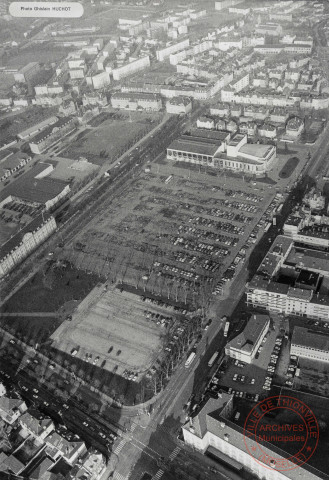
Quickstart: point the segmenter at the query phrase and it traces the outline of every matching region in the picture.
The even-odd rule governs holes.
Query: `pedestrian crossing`
[[[130,431],[133,432],[134,432],[134,431],[138,425],[137,424],[133,422],[130,428]]]
[[[119,454],[122,449],[126,443],[126,439],[122,439],[120,442],[113,451],[114,451],[115,454]]]
[[[164,471],[160,469],[152,478],[152,480],[159,480],[162,476],[164,472]]]
[[[181,448],[177,446],[170,455],[169,458],[172,462],[175,459],[181,450]]]

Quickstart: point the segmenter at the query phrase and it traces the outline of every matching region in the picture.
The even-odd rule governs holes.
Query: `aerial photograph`
[[[329,0],[26,0],[20,1],[0,0],[0,480],[329,480]]]

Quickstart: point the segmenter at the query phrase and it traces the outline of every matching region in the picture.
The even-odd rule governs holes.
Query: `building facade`
[[[57,227],[55,219],[53,216],[46,217],[46,215],[42,216],[40,215],[13,237],[9,240],[1,247],[0,270],[0,278],[9,273],[14,267],[20,263],[34,250],[50,236],[54,233]]]
[[[43,152],[57,141],[67,134],[75,129],[76,127],[75,117],[69,117],[59,118],[57,122],[45,129],[34,137],[29,144],[32,152],[37,154],[41,154]]]
[[[128,93],[116,92],[111,97],[111,104],[113,108],[124,109],[134,111],[140,109],[154,111],[160,111],[162,107],[162,103],[160,95],[149,93]]]
[[[293,333],[291,342],[290,353],[291,357],[293,355],[303,358],[324,362],[329,362],[329,336],[327,335],[314,333],[314,332],[302,327],[295,327]]]

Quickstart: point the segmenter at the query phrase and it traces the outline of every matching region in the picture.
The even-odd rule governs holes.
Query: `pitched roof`
[[[252,315],[247,324],[244,330],[227,344],[227,348],[233,348],[247,353],[252,352],[266,324],[268,324],[270,320],[267,315]]]
[[[7,255],[17,246],[21,244],[25,235],[29,233],[37,230],[48,220],[53,217],[45,213],[46,214],[41,214],[33,219],[30,223],[26,225],[20,230],[17,233],[1,246],[0,251],[0,259],[4,258]]]
[[[60,435],[56,432],[52,432],[51,434],[47,436],[45,440],[48,446],[53,447],[62,452],[63,456],[70,457],[76,453],[85,443],[81,441],[70,441],[66,439]]]
[[[25,412],[20,418],[20,422],[22,426],[25,426],[36,435],[40,435],[41,434],[52,424],[52,420],[48,417],[43,417],[45,418],[38,419],[30,414],[31,413]]]
[[[291,344],[310,348],[314,348],[325,352],[329,352],[329,336],[321,333],[322,334],[315,333],[303,327],[295,327],[293,331],[292,339]]]
[[[31,472],[29,474],[29,479],[32,480],[39,480],[43,479],[44,474],[53,466],[54,462],[48,458],[46,456],[38,466]]]
[[[40,162],[35,166],[17,179],[0,193],[0,202],[1,202],[11,195],[33,203],[38,203],[43,204],[59,195],[69,183],[69,182],[62,180],[48,177],[36,178],[41,173],[49,167],[50,163],[44,163]]]

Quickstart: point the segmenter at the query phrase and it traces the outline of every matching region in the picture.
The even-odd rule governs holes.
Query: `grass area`
[[[50,261],[42,271],[40,271],[30,280],[15,294],[14,294],[2,308],[2,312],[55,312],[67,302],[84,298],[99,281],[99,277],[95,274],[88,275],[84,272],[77,269],[67,262],[58,262]]]
[[[279,177],[284,179],[289,178],[297,166],[299,162],[299,158],[297,157],[292,157],[290,158],[289,158],[284,166],[279,173]]]
[[[130,122],[119,120],[105,119],[94,129],[80,138],[70,145],[70,147],[62,152],[62,156],[74,159],[81,157],[85,157],[91,162],[98,165],[102,165],[105,161],[115,158],[121,154],[134,143],[151,129],[153,125],[140,122]]]
[[[1,84],[0,87],[0,91],[6,93],[7,93],[8,89],[9,89],[13,86],[15,82],[14,77],[12,74],[8,74],[2,73],[0,75]]]
[[[57,316],[35,317],[34,316],[28,317],[16,316],[14,317],[0,317],[0,326],[14,335],[18,338],[25,342],[34,344],[36,340],[40,343],[46,341],[54,331],[58,328],[62,321]]]
[[[57,62],[61,59],[65,57],[70,50],[69,48],[65,48],[61,46],[56,45],[53,41],[50,46],[48,42],[43,44],[35,44],[31,47],[25,48],[15,54],[11,54],[3,63],[9,66],[16,67],[23,66],[30,62],[38,61],[38,62],[46,64],[52,62]]]

